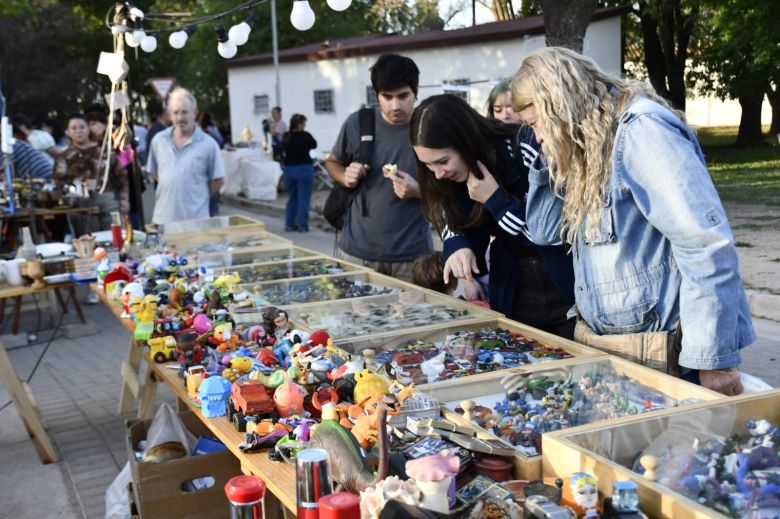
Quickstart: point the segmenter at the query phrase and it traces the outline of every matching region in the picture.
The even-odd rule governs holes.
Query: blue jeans
[[[285,227],[287,228],[308,231],[308,227],[309,211],[315,176],[313,164],[304,164],[300,165],[287,165],[283,166],[283,179],[289,195],[289,197],[286,207]]]

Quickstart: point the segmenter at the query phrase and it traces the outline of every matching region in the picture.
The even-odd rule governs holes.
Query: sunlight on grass
[[[771,205],[780,204],[780,147],[768,137],[766,146],[751,148],[742,148],[734,146],[738,127],[711,127],[698,129],[698,135],[707,161],[707,165],[720,196],[725,201],[745,203],[763,203]]]

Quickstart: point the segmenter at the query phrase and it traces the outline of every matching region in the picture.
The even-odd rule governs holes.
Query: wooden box
[[[382,276],[371,272],[356,272],[321,275],[303,278],[264,282],[253,284],[250,291],[262,300],[265,305],[281,306],[298,305],[319,302],[389,294],[396,294],[408,288],[408,284],[386,276]]]
[[[205,519],[226,517],[230,507],[224,493],[224,488],[229,478],[241,474],[240,462],[229,450],[182,458],[161,463],[137,462],[134,454],[137,443],[145,438],[152,420],[128,421],[126,442],[133,485],[134,501],[143,519],[157,519],[192,518]],[[197,437],[201,435],[212,436],[211,430],[193,413],[185,412],[178,414],[187,429]],[[193,491],[187,491],[182,486],[185,482],[209,476],[214,479],[212,486]]]
[[[652,389],[665,399],[669,399],[680,404],[690,404],[696,402],[717,400],[721,395],[698,386],[631,362],[612,356],[605,355],[600,357],[583,357],[532,366],[460,379],[448,380],[426,386],[424,393],[437,399],[443,403],[443,415],[449,419],[476,427],[484,437],[495,438],[491,433],[466,420],[453,410],[465,400],[469,400],[492,409],[496,403],[503,401],[506,395],[502,380],[510,374],[520,374],[524,377],[549,375],[564,378],[571,377],[577,379],[591,373],[613,372],[627,376]],[[528,456],[518,451],[514,457],[515,467],[515,476],[519,479],[539,479],[542,474],[542,455]],[[622,423],[635,420],[646,415],[630,415],[608,421],[607,423]],[[592,426],[591,423],[565,429],[567,431],[577,431]],[[660,413],[671,411],[667,409],[653,412]],[[547,445],[543,442],[543,452]]]
[[[201,219],[187,220],[167,223],[159,226],[162,238],[169,243],[185,242],[192,238],[198,240],[206,237],[214,239],[218,239],[229,234],[249,232],[255,233],[267,231],[264,222],[240,215],[227,215]]]
[[[366,268],[324,256],[313,256],[313,257],[237,266],[215,269],[217,274],[222,273],[237,273],[240,277],[240,285],[248,290],[253,291],[256,284],[264,282],[285,280],[351,272],[368,272]]]
[[[253,231],[247,232],[227,233],[223,236],[216,238],[210,236],[193,233],[171,244],[176,251],[189,257],[199,257],[207,255],[223,254],[227,252],[239,250],[275,250],[292,247],[291,241],[264,231]]]
[[[191,265],[203,266],[214,269],[259,263],[277,262],[294,259],[309,258],[322,255],[314,251],[294,246],[286,246],[276,249],[271,249],[262,246],[260,247],[239,248],[223,252],[204,253],[191,255],[188,259]]]
[[[334,340],[358,337],[395,335],[400,330],[423,328],[443,323],[466,322],[485,319],[489,316],[495,316],[496,313],[458,299],[421,289],[416,289],[393,295],[372,296],[348,300],[339,300],[326,303],[314,303],[291,306],[286,308],[291,320],[297,327],[309,331],[325,328]]]
[[[643,416],[630,422],[597,424],[581,430],[570,429],[549,434],[544,439],[543,471],[545,476],[565,476],[578,471],[587,472],[597,477],[600,494],[610,497],[613,483],[617,480],[632,480],[638,484],[641,510],[652,518],[720,518],[724,516],[670,489],[661,482],[650,482],[631,468],[641,453],[648,449],[652,452],[667,450],[672,446],[684,448],[671,451],[675,460],[683,466],[686,462],[686,448],[690,449],[696,439],[701,444],[709,440],[724,440],[735,434],[745,435],[747,420],[765,419],[780,425],[780,388],[769,391],[729,398],[723,397],[717,401],[702,403],[666,412]],[[776,506],[771,514],[763,511],[755,517],[771,517],[779,512]],[[775,452],[779,443],[775,440]],[[743,517],[753,517],[748,513]]]

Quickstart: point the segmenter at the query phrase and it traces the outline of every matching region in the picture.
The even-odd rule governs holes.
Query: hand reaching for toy
[[[481,180],[475,176],[473,172],[470,172],[467,180],[467,186],[470,198],[473,200],[483,204],[488,200],[499,187],[495,179],[482,162],[478,160],[477,165],[483,176]]]
[[[470,282],[474,281],[472,273],[480,274],[477,264],[477,260],[472,250],[468,248],[461,248],[450,255],[445,264],[443,274],[445,284],[449,283],[450,274],[459,279],[464,279]]]

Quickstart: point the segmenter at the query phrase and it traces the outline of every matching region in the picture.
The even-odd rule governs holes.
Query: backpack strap
[[[373,152],[375,133],[375,110],[372,108],[362,108],[359,112],[360,140],[358,153],[356,158],[359,163],[366,164],[370,164]],[[365,190],[363,188],[364,182],[361,182],[357,188],[360,193],[361,199],[362,214],[364,217],[368,216],[367,197]]]

